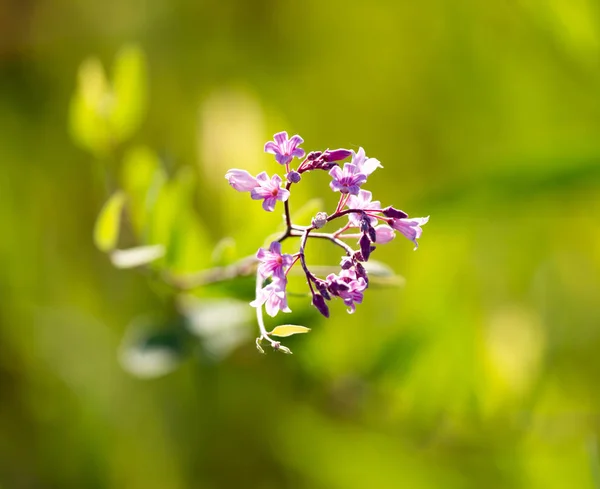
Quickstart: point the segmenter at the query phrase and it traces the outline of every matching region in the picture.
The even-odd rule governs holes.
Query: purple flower
[[[293,261],[292,254],[281,254],[281,242],[275,241],[271,243],[268,251],[260,247],[256,255],[257,259],[261,262],[258,269],[259,272],[263,278],[272,277],[282,280],[285,280],[285,274],[284,267],[290,266]]]
[[[250,191],[259,186],[257,179],[250,174],[245,170],[237,169],[230,169],[225,176],[231,186],[236,190],[240,192],[246,192]]]
[[[289,164],[294,157],[302,158],[305,154],[305,150],[297,147],[304,142],[300,136],[296,135],[289,139],[287,132],[283,131],[274,135],[274,141],[267,142],[264,147],[264,151],[275,155],[277,162],[283,165]]]
[[[429,216],[422,218],[410,218],[392,219],[390,223],[391,227],[401,233],[415,244],[415,251],[418,247],[417,239],[421,237],[422,231],[421,226],[427,223],[429,219]]]
[[[330,289],[332,294],[342,298],[348,309],[349,314],[355,312],[355,304],[358,304],[362,303],[364,290],[367,288],[367,282],[361,277],[357,278],[356,273],[352,268],[347,270],[342,270],[339,275],[332,274],[328,275],[327,279],[330,284]]]
[[[266,312],[273,318],[279,311],[287,312],[291,312],[287,303],[286,290],[287,280],[283,279],[276,279],[264,287],[263,287],[257,295],[256,299],[249,304],[253,307],[261,307],[264,303]]]
[[[360,146],[358,153],[352,152],[352,159],[351,163],[355,165],[360,173],[362,173],[367,176],[374,172],[378,168],[382,168],[381,164],[378,159],[372,158],[368,158],[366,157],[364,149]]]
[[[358,195],[361,185],[366,182],[367,178],[365,174],[359,172],[358,167],[353,164],[345,163],[343,169],[343,170],[338,166],[333,167],[328,173],[334,178],[330,183],[330,186],[333,191],[339,191],[344,194]]]
[[[371,201],[372,197],[372,192],[361,189],[357,195],[352,195],[349,197],[346,205],[350,209],[373,210],[379,210],[381,209],[379,201]],[[361,223],[362,215],[357,213],[352,213],[348,215],[350,223],[354,226],[359,227]],[[374,226],[377,222],[377,218],[368,216],[369,222]]]
[[[257,200],[264,199],[262,206],[265,210],[270,212],[273,211],[277,200],[284,202],[289,198],[290,192],[286,189],[281,187],[282,180],[279,175],[275,175],[271,178],[269,178],[266,172],[261,172],[256,178],[258,186],[251,190],[251,195],[252,199]]]
[[[395,238],[395,232],[390,226],[383,224],[384,225],[379,225],[374,228],[376,233],[376,242],[379,244],[384,244],[389,242]]]

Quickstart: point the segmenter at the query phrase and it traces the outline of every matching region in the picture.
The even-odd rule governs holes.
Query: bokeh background
[[[105,0],[3,0],[0,4],[0,295],[0,488],[343,488],[600,488],[598,441],[600,398],[600,4],[594,0],[376,1]],[[312,327],[311,333],[287,339],[295,355],[259,354],[255,348],[256,325],[248,306],[253,283],[242,279],[177,295],[160,277],[165,273],[189,273],[253,253],[280,224],[278,212],[267,216],[257,203],[231,190],[222,176],[229,167],[276,172],[277,166],[261,147],[280,129],[303,136],[305,150],[362,146],[385,166],[370,177],[368,187],[378,199],[417,216],[431,215],[417,252],[401,237],[377,250],[375,257],[401,275],[399,287],[374,287],[351,317],[338,303],[327,321],[306,307],[307,298],[292,298],[292,317],[276,318]],[[168,253],[141,271],[117,268],[93,242],[95,220],[110,194],[118,190],[101,241],[108,250],[119,205],[126,201],[118,247],[163,244]],[[325,175],[308,175],[291,206],[316,198],[307,212],[334,204]],[[316,264],[337,264],[339,252],[319,245],[309,258]]]

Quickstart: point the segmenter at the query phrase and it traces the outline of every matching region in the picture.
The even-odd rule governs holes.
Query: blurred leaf
[[[218,266],[224,266],[232,263],[236,260],[237,252],[236,241],[230,237],[225,237],[218,242],[215,247],[212,254],[212,259],[213,265]]]
[[[167,374],[175,370],[184,358],[187,348],[185,330],[176,322],[172,324],[159,319],[148,317],[143,317],[135,319],[128,327],[120,348],[119,360],[124,370],[133,375],[143,378],[156,378]]]
[[[147,264],[165,255],[165,248],[161,245],[150,245],[148,246],[142,246],[124,250],[116,250],[111,253],[111,260],[114,266],[121,269],[132,268]]]
[[[121,49],[116,57],[113,76],[114,105],[110,115],[111,128],[114,136],[118,141],[123,141],[130,137],[138,128],[146,112],[147,100],[147,75],[146,60],[143,52],[138,46],[130,45]]]
[[[194,201],[195,178],[190,168],[182,168],[173,179],[167,182],[162,188],[152,216],[152,233],[149,238],[153,242],[164,243],[168,252],[165,258],[165,264],[174,273],[180,273],[193,272],[207,267],[210,263],[210,253],[206,251],[212,249],[212,243],[207,230],[194,209]]]
[[[274,328],[269,334],[274,336],[281,337],[287,337],[291,336],[295,334],[308,333],[311,329],[306,327],[297,325],[293,325],[281,325]]]
[[[199,299],[191,295],[184,295],[179,298],[180,310],[186,318],[186,323],[190,332],[202,339],[205,350],[212,356],[219,359],[224,357],[249,338],[250,327],[253,309],[245,302],[232,299]]]
[[[136,146],[128,151],[124,156],[121,175],[122,185],[129,197],[129,206],[132,223],[140,241],[147,243],[151,242],[153,233],[151,226],[155,207],[162,189],[168,179],[157,155],[149,148],[145,146]]]
[[[84,148],[97,155],[102,155],[108,151],[110,143],[110,138],[108,129],[107,118],[112,106],[112,97],[103,67],[98,58],[88,58],[79,66],[77,86],[70,103],[69,120],[69,130],[74,141]]]
[[[112,195],[104,205],[96,221],[94,232],[94,241],[97,247],[102,251],[107,252],[114,249],[117,243],[119,235],[122,211],[126,198],[125,194],[121,191],[117,191]]]
[[[369,280],[372,285],[387,286],[393,287],[396,286],[401,286],[405,285],[405,279],[401,276],[397,274],[387,265],[379,261],[370,259],[368,262],[363,263],[363,264],[369,275]]]

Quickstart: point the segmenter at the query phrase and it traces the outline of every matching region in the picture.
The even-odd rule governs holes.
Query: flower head
[[[297,146],[304,142],[300,136],[295,135],[288,139],[288,133],[284,131],[274,135],[274,141],[267,142],[264,147],[264,151],[275,155],[277,162],[283,165],[289,164],[294,157],[302,158],[305,154],[305,151]]]
[[[364,278],[357,276],[353,268],[342,270],[339,275],[331,274],[326,277],[329,284],[329,290],[331,294],[342,298],[348,309],[349,314],[355,312],[355,304],[359,304],[362,303],[364,290],[366,289],[368,285]]]
[[[285,279],[285,272],[284,267],[287,267],[291,265],[293,261],[292,254],[281,254],[281,243],[277,241],[273,241],[268,250],[261,248],[258,251],[256,255],[257,259],[261,262],[258,269],[259,272],[263,278],[273,277],[280,279]]]
[[[338,191],[344,194],[358,195],[361,185],[366,182],[367,176],[359,171],[357,165],[346,163],[343,168],[343,170],[338,166],[333,167],[328,173],[334,178],[330,183],[330,186],[333,191]]]
[[[266,172],[261,172],[256,178],[258,186],[251,190],[251,195],[252,199],[257,200],[264,199],[263,204],[262,203],[264,209],[269,212],[273,211],[277,200],[284,202],[289,198],[290,192],[286,189],[281,187],[282,180],[279,175],[275,175],[271,178],[269,178]]]
[[[421,237],[422,231],[421,226],[427,223],[429,219],[429,216],[422,218],[408,218],[392,219],[390,223],[391,227],[401,233],[415,244],[415,251],[418,247],[417,239]]]

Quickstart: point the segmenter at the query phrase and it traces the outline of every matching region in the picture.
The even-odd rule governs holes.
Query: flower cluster
[[[292,353],[277,341],[272,340],[265,328],[262,313],[263,307],[270,316],[274,317],[279,311],[291,312],[286,299],[287,275],[290,269],[298,263],[304,273],[312,299],[312,304],[324,317],[329,317],[328,302],[337,296],[347,307],[349,313],[353,313],[357,304],[362,303],[364,293],[369,284],[368,274],[363,263],[367,262],[377,245],[384,244],[394,239],[397,231],[414,243],[416,250],[422,231],[421,226],[428,222],[428,218],[411,218],[403,211],[390,206],[382,208],[379,201],[373,201],[371,192],[362,188],[371,174],[383,165],[376,159],[367,157],[362,147],[357,151],[342,149],[315,151],[307,154],[299,147],[304,141],[298,134],[289,138],[286,132],[274,134],[274,140],[265,143],[264,151],[273,154],[277,163],[285,167],[285,182],[277,173],[270,178],[265,171],[254,176],[242,169],[230,169],[225,176],[231,186],[237,191],[250,193],[251,199],[262,200],[263,209],[272,213],[278,201],[283,202],[286,222],[286,231],[266,249],[260,248],[256,256],[259,264],[257,269],[256,298],[250,303],[256,309],[261,334],[256,344],[261,351],[260,342],[266,340],[277,350]],[[303,173],[317,170],[327,171],[331,177],[330,189],[341,194],[336,208],[332,213],[320,212],[314,217],[310,226],[300,226],[292,224],[289,209],[289,200],[292,186],[301,182]],[[305,259],[305,249],[309,238],[326,238],[345,252],[340,264],[340,271],[321,278],[312,273]],[[291,237],[300,237],[300,244],[297,254],[281,254],[281,243]],[[331,234],[317,231],[329,223],[344,218],[348,221]],[[357,249],[348,244],[347,240],[357,240]],[[295,158],[300,160],[296,168],[291,168]]]

